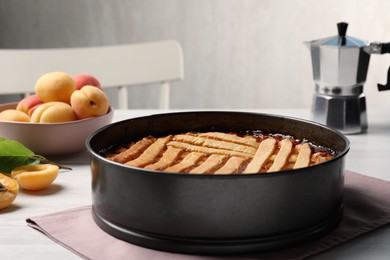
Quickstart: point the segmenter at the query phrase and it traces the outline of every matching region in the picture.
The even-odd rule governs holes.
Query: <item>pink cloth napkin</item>
[[[390,182],[347,171],[346,170],[344,206],[344,216],[340,225],[328,235],[315,241],[290,248],[271,252],[240,256],[234,256],[234,259],[301,259],[321,252],[386,224],[390,223]],[[86,259],[135,259],[139,260],[148,259],[173,260],[177,259],[190,260],[194,259],[201,260],[211,260],[226,259],[226,257],[210,256],[202,256],[179,254],[164,252],[145,248],[131,244],[115,238],[101,230],[92,219],[91,206],[85,206],[51,214],[29,218],[26,222],[29,226],[38,230],[56,242],[82,257]]]

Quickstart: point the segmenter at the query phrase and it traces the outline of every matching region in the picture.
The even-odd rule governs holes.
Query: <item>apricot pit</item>
[[[0,173],[0,210],[5,208],[12,204],[12,203],[15,199],[17,195],[19,190],[19,186],[16,180],[13,179],[4,174]]]

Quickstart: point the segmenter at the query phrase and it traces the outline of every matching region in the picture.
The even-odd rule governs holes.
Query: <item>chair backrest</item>
[[[104,88],[110,88],[114,87],[119,89],[118,99],[119,108],[127,108],[127,86],[135,85],[154,84],[161,86],[160,94],[160,108],[169,108],[169,89],[171,81],[184,79],[183,66],[183,52],[179,43],[175,41],[161,41],[155,42],[108,46],[73,48],[33,49],[0,49],[0,75],[1,79],[0,94],[20,94],[33,92],[35,82],[42,74],[53,71],[62,71],[72,75],[83,73],[88,73],[98,78]]]

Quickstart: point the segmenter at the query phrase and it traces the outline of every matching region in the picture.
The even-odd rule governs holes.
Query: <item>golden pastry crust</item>
[[[166,172],[171,172],[195,174],[243,174],[268,173],[301,168],[324,162],[333,158],[334,154],[331,150],[323,148],[285,136],[277,135],[268,135],[249,133],[242,134],[217,132],[197,133],[189,133],[171,135],[157,138],[150,136],[116,149],[105,155],[108,159],[131,166]]]

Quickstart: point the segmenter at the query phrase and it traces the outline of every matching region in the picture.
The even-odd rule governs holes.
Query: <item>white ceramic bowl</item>
[[[59,123],[32,123],[18,122],[0,121],[0,137],[10,140],[17,140],[35,153],[43,156],[72,154],[84,151],[86,148],[86,140],[93,132],[106,125],[112,122],[113,115],[113,111],[110,106],[109,112],[102,116],[69,122]],[[16,108],[17,103],[0,104],[0,112],[4,110]]]

